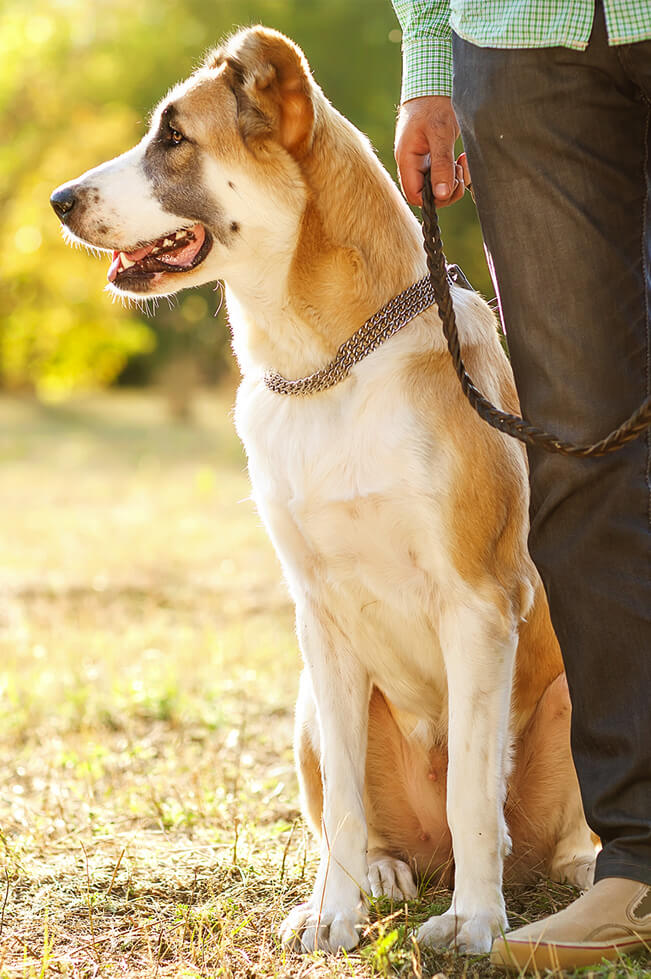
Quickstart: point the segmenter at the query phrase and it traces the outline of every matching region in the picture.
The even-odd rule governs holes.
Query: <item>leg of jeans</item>
[[[651,95],[651,41],[619,49],[607,47],[602,15],[598,15],[587,52],[559,48],[518,50],[480,48],[454,37],[454,103],[468,156],[484,237],[495,269],[500,303],[523,412],[530,421],[573,441],[593,442],[624,421],[649,393],[649,322],[651,227],[649,201],[649,99]],[[643,436],[613,455],[588,461],[530,450],[531,508],[530,549],[548,594],[553,622],[562,648],[573,705],[572,747],[588,822],[603,841],[596,877],[625,876],[651,884],[651,610],[649,440]]]

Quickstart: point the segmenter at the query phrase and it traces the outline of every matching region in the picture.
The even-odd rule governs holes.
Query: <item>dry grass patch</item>
[[[68,407],[43,408],[29,401],[1,403],[0,576],[0,977],[193,977],[366,977],[371,975],[496,977],[486,958],[462,959],[449,952],[420,952],[411,939],[412,926],[449,904],[450,893],[427,891],[407,908],[376,901],[362,949],[336,959],[286,954],[275,942],[276,927],[294,903],[307,897],[315,869],[315,851],[300,820],[291,748],[292,713],[299,668],[291,610],[274,555],[252,507],[242,454],[232,430],[229,393],[201,398],[194,426],[173,425],[156,397],[126,394],[97,397]],[[511,920],[516,925],[567,904],[571,890],[541,882],[539,887],[508,895]],[[648,957],[593,972],[599,977],[648,975]]]

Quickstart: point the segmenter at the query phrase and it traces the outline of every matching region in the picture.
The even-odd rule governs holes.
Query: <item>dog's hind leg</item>
[[[418,931],[418,941],[431,945],[454,944],[461,952],[477,954],[490,951],[492,939],[508,928],[502,891],[503,860],[510,844],[503,812],[509,752],[509,720],[511,687],[517,640],[515,625],[497,608],[469,594],[465,601],[442,612],[440,635],[446,670],[448,689],[448,776],[447,815],[452,836],[455,865],[455,884],[451,909],[440,916],[430,918]]]
[[[566,677],[562,672],[546,688],[527,727],[523,733],[515,757],[512,786],[515,805],[507,804],[514,845],[515,870],[519,862],[526,865],[528,852],[539,855],[542,865],[540,869],[546,870],[552,879],[573,884],[583,889],[589,887],[593,882],[596,848],[586,822],[570,748],[570,728],[571,706]]]
[[[570,748],[570,723],[571,707],[565,673],[560,673],[545,688],[527,725],[518,737],[514,749],[514,761],[506,807],[506,814],[513,841],[513,851],[505,869],[505,877],[511,882],[521,882],[541,874],[585,888],[591,884],[594,871],[595,847],[585,820]]]
[[[561,816],[559,829],[550,865],[550,875],[553,880],[570,883],[585,890],[593,885],[597,847],[593,836],[586,822],[578,781],[571,754],[570,739],[570,722],[571,706],[566,676],[562,674],[547,688],[539,709],[544,705],[548,713],[553,713],[552,721],[562,725],[562,741],[555,767],[556,782],[565,785],[563,804],[559,808]]]
[[[368,854],[370,891],[373,897],[385,897],[399,901],[416,899],[418,891],[412,869],[406,862],[388,852],[379,840],[377,846],[373,846],[371,838]]]
[[[369,675],[357,660],[346,636],[325,609],[308,606],[297,609],[297,627],[316,710],[319,738],[321,776],[323,784],[323,806],[320,861],[312,898],[292,912],[282,926],[281,937],[288,944],[306,951],[350,949],[358,943],[360,929],[366,917],[366,896],[368,892],[367,829],[364,805],[364,785],[369,701],[371,686]]]
[[[551,862],[550,875],[552,880],[571,884],[583,890],[590,888],[594,882],[594,878],[597,848],[586,823],[582,804],[577,790],[576,797],[569,802],[564,812],[563,828]]]

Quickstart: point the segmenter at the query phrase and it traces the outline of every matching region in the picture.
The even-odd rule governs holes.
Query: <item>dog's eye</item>
[[[169,126],[169,137],[172,144],[177,145],[184,141],[185,137],[177,130]]]

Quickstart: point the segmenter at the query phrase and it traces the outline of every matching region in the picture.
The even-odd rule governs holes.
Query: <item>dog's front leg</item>
[[[509,755],[509,720],[511,687],[517,640],[516,628],[501,616],[497,610],[478,601],[445,611],[441,623],[441,638],[448,685],[448,751],[447,815],[452,837],[455,866],[455,887],[450,911],[429,919],[418,931],[418,940],[426,944],[454,944],[461,952],[475,954],[490,952],[492,939],[508,928],[502,891],[503,859],[511,846],[504,818],[504,806]]]
[[[353,948],[359,942],[359,932],[366,915],[365,894],[368,890],[367,829],[363,802],[369,702],[371,685],[368,675],[354,655],[347,638],[330,617],[318,609],[310,607],[297,612],[297,623],[300,642],[316,704],[319,731],[321,772],[324,791],[320,859],[315,886],[310,900],[294,909],[281,927],[281,938],[290,945],[308,952],[317,949],[333,952]]]

